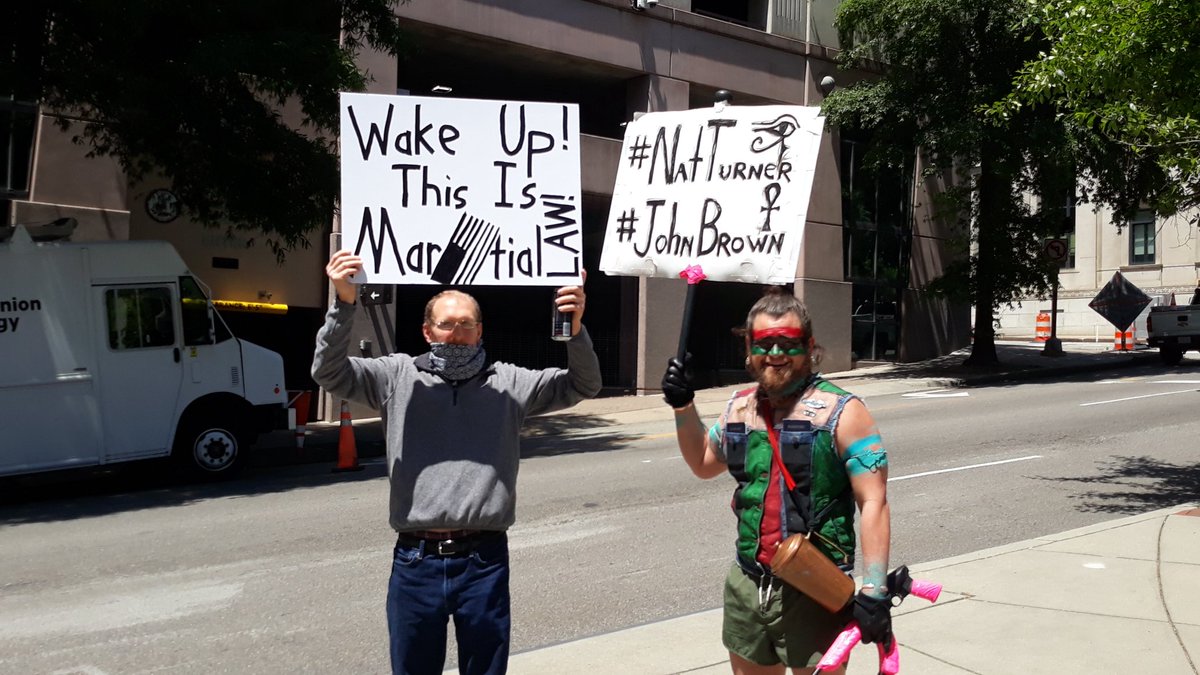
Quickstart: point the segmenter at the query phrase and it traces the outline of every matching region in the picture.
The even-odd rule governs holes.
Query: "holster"
[[[855,587],[853,580],[840,569],[812,543],[806,535],[796,534],[790,536],[779,545],[769,565],[775,575],[832,613],[840,611],[853,597]]]

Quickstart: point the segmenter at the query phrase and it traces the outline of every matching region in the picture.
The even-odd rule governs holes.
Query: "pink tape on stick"
[[[687,281],[689,285],[694,285],[705,279],[706,277],[700,265],[691,265],[680,272],[679,276]]]
[[[696,287],[706,276],[699,265],[691,265],[680,272],[679,276],[687,281],[688,285],[686,294],[677,353],[677,359],[683,364],[686,359],[688,334],[690,325]]]

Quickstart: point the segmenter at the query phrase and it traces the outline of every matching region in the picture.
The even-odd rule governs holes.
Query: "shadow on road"
[[[359,472],[331,473],[332,463],[278,467],[250,466],[237,478],[216,483],[190,483],[173,474],[159,462],[150,463],[123,465],[118,469],[89,472],[63,472],[0,480],[0,526],[63,521],[188,504],[207,500],[279,493],[321,487],[329,484],[373,480],[387,475],[383,463],[368,464]]]
[[[1179,465],[1161,461],[1147,456],[1119,457],[1102,464],[1102,474],[1097,476],[1044,478],[1055,482],[1070,481],[1094,486],[1096,488],[1071,497],[1081,502],[1079,509],[1085,512],[1123,514],[1133,515],[1196,501],[1200,495],[1200,463]]]
[[[603,452],[621,449],[629,445],[640,436],[636,434],[623,433],[609,421],[597,415],[569,413],[560,414],[527,419],[522,431],[521,446],[521,459],[593,452]]]
[[[386,464],[371,459],[384,455],[384,442],[378,420],[355,425],[356,444],[363,471],[332,474],[337,458],[337,427],[314,429],[303,448],[295,448],[292,434],[275,434],[265,439],[264,446],[251,451],[246,469],[235,479],[215,483],[189,482],[175,473],[167,461],[122,464],[95,470],[58,472],[0,479],[0,527],[28,523],[61,521],[188,504],[206,500],[277,493],[315,488],[336,483],[371,480],[386,477]],[[601,452],[624,448],[639,436],[619,432],[600,416],[582,414],[565,414],[528,419],[522,434],[522,459],[580,453]]]

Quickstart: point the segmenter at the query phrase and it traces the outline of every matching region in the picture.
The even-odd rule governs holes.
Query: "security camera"
[[[631,0],[631,5],[635,10],[642,11],[656,7],[659,3],[659,0]]]

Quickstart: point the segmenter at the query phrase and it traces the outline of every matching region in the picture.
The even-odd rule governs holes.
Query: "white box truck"
[[[70,242],[35,242],[24,227],[0,228],[0,289],[0,476],[100,465],[172,455],[197,476],[212,477],[234,473],[259,433],[291,426],[281,355],[234,337],[214,309],[203,287],[169,243],[152,241]]]

